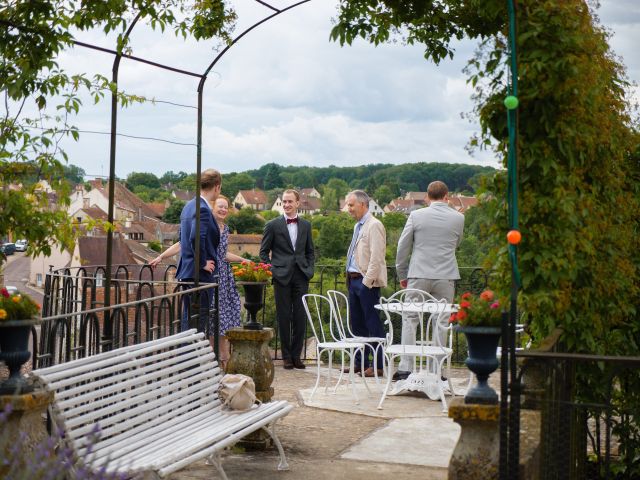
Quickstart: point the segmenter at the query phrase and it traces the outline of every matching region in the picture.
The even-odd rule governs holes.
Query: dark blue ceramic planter
[[[249,320],[243,327],[250,330],[263,330],[263,325],[256,320],[258,311],[264,307],[264,294],[267,282],[238,282],[238,284],[243,285],[245,296],[244,306],[248,313]]]
[[[464,333],[467,340],[468,350],[468,357],[465,361],[466,366],[476,375],[477,380],[477,384],[470,389],[465,396],[465,403],[488,404],[498,404],[498,396],[495,390],[489,386],[487,382],[490,374],[498,368],[499,364],[496,353],[502,331],[499,327],[465,326],[458,326],[458,330]]]
[[[0,395],[6,395],[30,393],[34,390],[33,386],[19,373],[23,364],[28,361],[31,355],[29,351],[28,344],[32,326],[36,325],[40,323],[40,319],[33,319],[31,320],[22,320],[0,321],[0,360],[4,361],[8,368],[9,372],[9,378],[0,383]]]

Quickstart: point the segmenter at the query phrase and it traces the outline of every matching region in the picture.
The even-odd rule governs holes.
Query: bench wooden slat
[[[206,377],[215,378],[220,372],[217,363],[206,365],[194,360],[189,361],[182,364],[177,360],[172,366],[166,365],[161,369],[148,368],[139,376],[135,376],[135,371],[126,372],[121,375],[112,377],[109,383],[102,381],[100,390],[91,389],[90,385],[83,385],[66,390],[63,398],[57,403],[60,410],[68,411],[81,406],[90,401],[95,401],[102,396],[106,401],[124,390],[129,390],[131,400],[137,395],[145,392],[139,389],[150,382],[171,381],[175,382],[196,377],[202,378]],[[81,414],[82,410],[68,412],[69,415]],[[95,409],[101,405],[96,402]],[[173,377],[168,375],[174,373]]]
[[[262,428],[272,424],[280,418],[286,415],[294,408],[289,404],[274,414],[260,421],[253,425],[251,430],[246,429],[229,436],[218,442],[215,447],[211,447],[203,450],[199,453],[190,456],[180,461],[177,461],[167,467],[161,468],[158,471],[161,476],[165,476],[183,468],[193,462],[207,457],[215,452],[220,447],[225,448],[234,444],[243,438],[248,434],[255,430],[252,428],[257,427]]]
[[[225,414],[216,417],[212,417],[209,412],[202,412],[198,415],[184,422],[185,428],[180,428],[180,425],[175,425],[171,431],[171,435],[161,435],[157,432],[146,440],[140,439],[136,442],[130,442],[123,446],[121,458],[132,462],[142,458],[151,457],[155,455],[170,455],[175,450],[194,443],[202,443],[198,436],[202,431],[207,437],[207,441],[215,441],[239,430],[250,424],[255,419],[247,412],[242,414],[242,416]],[[270,410],[279,406],[275,405],[259,413],[258,417],[263,417]],[[210,427],[215,426],[216,430],[216,436],[211,436]],[[108,457],[107,452],[101,451],[99,457]],[[169,451],[160,454],[163,448]],[[229,419],[226,417],[234,417]]]
[[[166,432],[169,437],[174,433],[173,427],[177,425],[175,431],[180,431],[180,425],[188,425],[191,421],[195,421],[198,415],[204,412],[209,415],[212,407],[207,404],[195,408],[191,405],[183,405],[170,411],[165,415],[156,417],[141,424],[136,427],[130,428],[111,435],[106,439],[101,438],[99,443],[93,446],[92,450],[101,456],[103,451],[109,453],[114,449],[120,448],[119,442],[124,442],[135,441],[146,438],[147,435],[152,435],[158,432]],[[211,403],[214,407],[220,405],[220,401],[217,400]],[[184,414],[190,412],[190,417]]]
[[[61,372],[56,375],[57,379],[53,379],[49,381],[50,386],[58,390],[76,384],[84,384],[88,381],[93,381],[97,370],[102,375],[106,376],[121,371],[139,367],[143,365],[149,364],[157,360],[170,359],[175,357],[186,358],[196,357],[201,355],[203,350],[212,355],[208,341],[203,341],[196,344],[185,345],[175,350],[169,350],[150,357],[143,355],[138,355],[134,352],[126,352],[119,356],[106,359],[93,365],[84,365],[80,367],[68,370],[66,377],[61,377]],[[98,383],[93,385],[96,388],[102,384]]]
[[[82,366],[93,366],[97,363],[112,357],[117,357],[123,355],[127,352],[134,352],[141,349],[151,351],[164,349],[184,343],[186,339],[192,338],[193,342],[194,329],[188,331],[139,344],[123,347],[98,354],[89,356],[37,370],[39,376],[46,377],[52,381],[58,378],[67,378],[66,372]],[[203,333],[197,333],[199,341],[205,338]]]
[[[84,417],[75,417],[71,420],[66,421],[66,425],[71,431],[73,436],[84,435],[91,431],[92,423],[99,423],[104,436],[109,426],[125,422],[132,424],[140,421],[141,416],[147,412],[151,415],[157,415],[164,411],[170,411],[183,404],[190,402],[192,406],[205,395],[208,402],[217,399],[217,383],[212,379],[206,384],[193,385],[179,390],[172,390],[166,395],[167,389],[159,389],[151,395],[147,403],[132,404],[114,403],[95,412],[90,412]]]
[[[143,382],[129,380],[123,383],[121,388],[114,387],[112,395],[106,396],[101,392],[87,392],[75,398],[69,399],[61,403],[60,408],[65,411],[66,416],[75,416],[91,410],[99,409],[112,403],[118,401],[132,398],[134,394],[141,400],[146,400],[150,392],[155,391],[164,386],[171,385],[171,380],[163,377],[162,375],[154,375],[152,376],[145,376],[145,381]],[[218,367],[215,371],[216,377],[221,373]]]
[[[212,412],[211,406],[202,406],[194,410],[183,410],[181,414],[166,421],[166,423],[157,423],[151,428],[135,432],[133,430],[124,432],[117,437],[112,437],[109,441],[101,442],[92,449],[95,452],[96,458],[106,457],[115,451],[125,452],[143,446],[147,445],[158,438],[164,437],[168,438],[172,441],[184,431],[190,431],[204,420],[208,418],[214,418],[220,414],[219,409]]]
[[[181,458],[190,456],[204,449],[213,443],[227,442],[227,444],[232,445],[252,431],[255,431],[255,426],[259,424],[260,426],[267,425],[281,416],[284,406],[277,404],[287,402],[275,402],[273,415],[267,415],[251,416],[243,421],[238,422],[241,418],[236,419],[236,424],[232,423],[228,428],[221,431],[213,438],[209,433],[214,423],[208,422],[203,424],[200,430],[183,431],[182,435],[168,439],[163,439],[162,443],[151,442],[144,451],[135,451],[120,458],[122,462],[128,464],[128,467],[134,470],[142,470],[146,462],[178,463]],[[293,408],[290,404],[284,407],[287,414]],[[183,467],[179,466],[171,470],[171,472]],[[249,431],[245,431],[246,427],[251,427]],[[209,455],[204,455],[199,458],[204,458]],[[237,425],[243,425],[240,429]],[[106,470],[110,470],[109,465]],[[238,417],[242,416],[232,415]]]
[[[143,457],[150,453],[159,452],[163,449],[168,450],[162,455],[170,455],[172,449],[179,448],[185,445],[217,441],[246,428],[267,415],[279,410],[281,406],[276,401],[272,404],[266,404],[262,411],[258,408],[241,414],[227,413],[215,418],[200,416],[197,422],[192,423],[189,430],[185,429],[176,432],[170,437],[156,437],[156,441],[143,445],[139,445],[135,448],[131,448],[133,458]],[[209,432],[212,425],[216,425],[216,435],[212,436]]]
[[[216,453],[252,432],[273,424],[294,408],[287,402],[273,402],[257,406],[247,412],[231,413],[223,410],[217,394],[221,373],[208,342],[203,335],[192,330],[177,335],[123,348],[32,372],[47,388],[55,392],[54,417],[78,455],[84,456],[95,470],[105,465],[108,471],[129,474],[151,470],[164,477],[192,462]],[[274,432],[270,432],[280,452],[282,466],[286,466],[284,452]],[[99,438],[91,438],[99,425]]]
[[[143,404],[132,408],[122,404],[120,412],[106,417],[100,413],[91,413],[87,418],[81,417],[65,421],[67,427],[70,423],[69,435],[75,438],[87,435],[92,431],[94,422],[100,425],[102,435],[107,438],[113,430],[109,427],[121,425],[125,429],[163,413],[169,413],[177,407],[183,404],[190,404],[194,405],[203,400],[208,402],[216,398],[217,385],[213,383],[204,389],[200,386],[196,385],[183,391],[177,390],[159,398],[147,405]]]

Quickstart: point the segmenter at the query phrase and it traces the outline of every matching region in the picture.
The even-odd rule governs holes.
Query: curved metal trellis
[[[281,14],[298,6],[309,2],[311,0],[302,0],[284,9],[278,9],[261,0],[255,0],[262,5],[267,6],[276,12],[250,26],[234,39],[218,54],[204,72],[201,78],[197,90],[198,94],[197,135],[197,167],[196,178],[197,176],[195,199],[200,198],[200,184],[202,161],[202,123],[203,99],[204,85],[208,75],[212,69],[217,63],[229,50],[234,45],[246,35],[257,27]],[[195,257],[194,261],[196,266],[199,264],[200,224],[200,209],[196,207],[195,232],[195,243],[194,247]],[[217,289],[214,301],[214,307],[216,314],[214,341],[214,351],[218,354],[219,344],[219,326],[217,321],[218,301]],[[195,268],[194,285],[197,289],[199,285],[199,271]],[[193,300],[193,309],[199,304],[199,292]]]
[[[235,44],[251,31],[270,20],[296,7],[312,0],[302,0],[287,7],[279,9],[262,0],[254,0],[259,4],[275,12],[251,25],[230,42],[215,58],[202,74],[191,72],[117,51],[74,40],[73,43],[76,45],[109,53],[115,56],[112,68],[112,82],[115,87],[112,92],[111,105],[111,116],[110,149],[108,222],[113,225],[114,221],[115,170],[117,143],[117,112],[118,94],[117,90],[119,67],[122,58],[144,63],[155,67],[198,78],[200,79],[197,90],[198,97],[197,130],[196,189],[195,198],[200,197],[200,183],[202,159],[202,120],[204,84],[210,71],[229,50]],[[107,233],[107,244],[105,274],[105,291],[104,306],[108,308],[111,304],[112,265],[113,259],[113,232],[111,228]],[[111,310],[106,310],[104,319],[105,327],[103,331],[102,344],[105,349],[111,348],[113,341],[113,324],[111,316]],[[199,247],[200,211],[196,208],[195,257],[195,264],[199,264]],[[126,41],[131,33],[141,16],[140,11],[129,26],[123,36]],[[194,287],[199,287],[199,273],[196,269],[194,277]],[[218,336],[216,327],[214,347],[217,354],[218,348]],[[198,292],[193,300],[193,305],[199,304]],[[217,311],[217,292],[215,310]]]

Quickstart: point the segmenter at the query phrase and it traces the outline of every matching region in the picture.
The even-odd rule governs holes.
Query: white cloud
[[[460,162],[498,165],[488,152],[469,157],[464,147],[477,128],[459,115],[472,109],[471,92],[461,71],[475,45],[468,41],[456,42],[457,58],[436,66],[424,60],[422,47],[391,44],[374,47],[363,41],[343,48],[328,39],[337,2],[317,0],[293,9],[255,29],[229,50],[209,75],[204,91],[203,165],[215,165],[225,172],[256,168],[269,161],[287,165],[355,165],[378,162],[395,163],[426,161]],[[132,106],[118,113],[119,133],[190,143],[196,142],[196,110],[164,104]],[[169,32],[163,35],[140,25],[133,30],[132,43],[135,55],[190,71],[203,72],[216,55],[213,42],[182,41]],[[116,175],[125,176],[132,171],[151,171],[159,175],[168,170],[195,171],[196,148],[119,137]],[[198,80],[123,59],[120,69],[120,86],[128,92],[195,107]],[[632,80],[640,79],[640,63],[635,49],[640,41],[640,8],[634,0],[602,0],[600,14],[603,24],[614,32],[611,42],[614,50],[623,57]],[[83,167],[89,174],[107,173],[109,152],[107,136],[83,134],[79,144],[65,143],[72,162]],[[60,62],[76,71],[98,72],[110,77],[112,57],[78,48],[63,55]],[[86,104],[78,119],[80,129],[109,131],[109,100],[95,107]],[[271,11],[245,0],[236,2],[240,19],[236,33]],[[77,38],[110,48],[114,41],[98,32],[80,32]],[[272,0],[280,7],[290,4],[291,0]]]

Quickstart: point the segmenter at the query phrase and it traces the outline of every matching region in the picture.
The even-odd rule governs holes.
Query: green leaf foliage
[[[607,45],[605,33],[595,22],[586,4],[578,1],[563,2],[519,2],[518,12],[519,90],[519,141],[520,227],[523,235],[519,261],[523,284],[519,306],[530,315],[534,337],[540,340],[558,326],[564,328],[564,342],[570,351],[597,353],[614,353],[606,339],[611,330],[625,329],[635,320],[638,294],[638,263],[629,252],[638,250],[638,196],[634,186],[638,176],[638,164],[629,157],[639,144],[627,113],[623,69],[615,60]],[[504,88],[496,80],[478,97],[484,101],[477,107],[484,133],[498,141],[498,151],[506,153],[504,130],[498,126],[504,123],[504,108],[499,106],[506,95]],[[503,236],[507,228],[505,210],[506,182],[500,173],[491,187],[496,194],[494,237]],[[503,243],[495,252],[495,265],[501,277],[503,288],[508,288],[510,271]],[[507,51],[495,40],[493,57],[486,61],[484,70],[497,77],[492,65],[506,62]]]
[[[73,32],[88,30],[101,30],[106,33],[117,32],[117,52],[131,53],[127,30],[137,22],[144,22],[154,28],[171,28],[175,34],[198,39],[217,38],[222,42],[229,42],[235,14],[222,0],[204,0],[193,3],[181,0],[166,2],[155,0],[112,0],[92,2],[81,1],[7,0],[0,5],[0,90],[4,112],[0,116],[0,217],[0,239],[9,235],[29,240],[29,254],[50,253],[53,245],[69,248],[73,242],[74,232],[66,212],[69,201],[69,184],[64,180],[65,174],[74,181],[81,181],[85,172],[66,169],[67,155],[59,146],[64,137],[79,138],[79,132],[72,124],[73,118],[81,109],[80,90],[85,91],[97,102],[109,93],[115,93],[116,99],[122,106],[144,101],[143,97],[125,94],[103,76],[71,75],[60,69],[57,63],[58,56],[74,45]],[[48,194],[43,179],[56,193],[55,198]],[[86,51],[89,65],[92,51]],[[147,198],[151,199],[151,192],[145,192]]]
[[[318,216],[312,217],[312,227],[320,233],[314,239],[318,257],[336,259],[345,257],[351,240],[355,221],[347,213],[330,213],[327,217]]]
[[[167,223],[171,223],[176,224],[180,223],[180,217],[182,210],[185,206],[186,202],[180,200],[174,199],[169,206],[165,211],[163,215],[162,220]]]
[[[517,96],[519,225],[523,240],[518,247],[518,262],[523,284],[518,298],[519,308],[525,312],[534,341],[539,342],[559,326],[563,331],[560,347],[569,352],[637,356],[640,340],[638,307],[640,294],[640,222],[640,135],[629,114],[631,110],[625,72],[607,45],[607,35],[589,9],[598,3],[581,0],[517,0],[516,5],[518,84]],[[375,44],[401,35],[409,43],[419,42],[425,45],[425,57],[437,62],[453,54],[452,41],[464,35],[482,41],[467,67],[470,84],[474,87],[475,111],[480,123],[480,134],[471,140],[472,147],[493,148],[505,160],[507,152],[507,117],[503,102],[508,93],[510,53],[507,48],[508,18],[505,0],[347,0],[340,2],[338,19],[331,38],[349,44],[359,36]],[[639,401],[637,369],[625,376],[612,371],[618,365],[602,363],[595,368],[579,368],[576,395],[591,404],[611,404],[613,429],[621,447],[614,471],[629,479],[640,475],[637,453],[640,443],[636,418]],[[490,196],[477,208],[483,210],[479,234],[467,235],[466,241],[478,240],[492,249],[489,261],[499,295],[509,292],[511,272],[505,236],[509,228],[505,172],[499,172],[483,187]],[[469,245],[463,245],[462,252],[469,256]]]
[[[520,228],[524,237],[519,249],[519,264],[523,282],[519,308],[527,310],[535,337],[540,340],[558,326],[564,327],[567,347],[572,351],[607,352],[606,333],[616,328],[625,328],[637,318],[638,278],[638,250],[638,196],[637,192],[638,164],[631,154],[638,151],[638,137],[628,116],[624,72],[609,49],[605,35],[583,0],[520,0],[517,9],[519,84],[519,150]],[[467,2],[422,0],[400,2],[393,0],[354,0],[342,2],[332,38],[348,44],[360,36],[375,44],[402,33],[408,43],[419,42],[425,46],[425,57],[437,62],[452,54],[451,41],[464,35],[483,41],[468,66],[470,81],[475,87],[476,113],[480,121],[481,135],[475,142],[481,145],[493,144],[498,154],[506,158],[506,112],[502,102],[507,94],[507,21],[506,2],[496,0]],[[487,186],[494,199],[483,204],[490,225],[488,242],[494,244],[492,263],[499,285],[508,292],[510,269],[504,237],[507,231],[505,172],[498,172]]]
[[[144,172],[132,172],[127,176],[126,181],[126,187],[132,191],[138,186],[143,186],[152,189],[158,189],[160,186],[160,181],[156,175],[152,173]]]
[[[227,224],[232,233],[245,234],[261,234],[263,231],[265,220],[250,207],[245,207],[238,211],[237,213],[229,215],[227,219]]]

